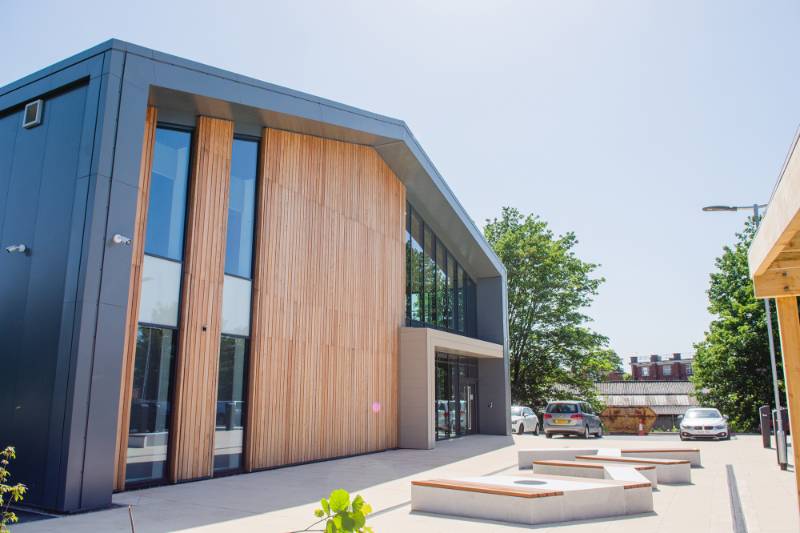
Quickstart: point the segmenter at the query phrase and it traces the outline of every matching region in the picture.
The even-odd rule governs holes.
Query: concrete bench
[[[605,456],[595,455],[586,455],[584,456],[578,456],[575,460],[597,462],[602,464],[634,466],[632,465],[645,466],[655,466],[656,470],[658,483],[675,484],[682,484],[691,483],[691,463],[687,460],[647,458]]]
[[[636,483],[600,479],[590,480],[561,476],[535,475],[529,476],[490,476],[478,478],[440,479],[411,481],[411,511],[418,511],[527,524],[539,524],[626,515],[653,511],[652,492],[649,482]]]
[[[647,458],[670,459],[686,460],[690,461],[692,467],[701,467],[701,459],[700,450],[695,448],[628,448],[619,450],[623,457],[642,457]]]
[[[532,468],[532,463],[537,460],[553,460],[574,461],[576,456],[583,455],[596,454],[598,450],[595,448],[542,448],[538,449],[524,449],[518,450],[518,469],[528,469]]]
[[[652,465],[627,465],[605,464],[597,462],[548,460],[537,460],[532,463],[534,473],[559,475],[597,479],[605,479],[634,482],[649,482],[654,489],[658,481],[656,467]]]

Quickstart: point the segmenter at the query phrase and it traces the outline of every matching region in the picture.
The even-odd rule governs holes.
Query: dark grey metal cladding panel
[[[505,312],[503,304],[503,278],[499,276],[488,278],[479,278],[476,283],[477,300],[476,304],[477,312],[477,335],[479,339],[499,344],[505,344],[504,316]]]
[[[125,313],[130,267],[130,248],[112,244],[111,212],[115,188],[125,191],[122,196],[133,196],[133,207],[126,208],[117,202],[118,217],[129,217],[131,228],[135,214],[136,191],[123,183],[115,184],[110,175],[115,165],[114,151],[117,141],[117,119],[119,115],[124,61],[114,56],[119,53],[112,50],[106,58],[105,65],[112,65],[108,72],[99,78],[98,115],[93,142],[92,172],[88,182],[87,216],[83,229],[79,298],[73,346],[71,405],[69,411],[69,445],[65,449],[64,461],[67,466],[63,506],[65,510],[86,510],[110,505],[113,480],[116,426],[124,334]]]
[[[480,403],[478,411],[479,415],[479,432],[485,434],[506,435],[510,433],[510,403],[507,398],[508,383],[505,379],[506,374],[504,360],[493,358],[479,358],[478,363],[478,399]]]
[[[59,76],[71,70],[77,65],[99,67],[93,74],[99,74],[103,63],[99,65],[89,60],[101,55],[112,47],[113,40],[109,40],[31,74],[0,88],[0,110],[9,107],[1,102],[7,94],[16,92],[23,88],[44,81],[54,88],[70,83]],[[47,91],[36,89],[34,94],[41,94]]]
[[[63,87],[83,78],[90,78],[98,76],[102,73],[102,58],[93,57],[79,63],[71,65],[55,72],[51,75],[40,79],[32,80],[24,84],[15,83],[5,87],[0,95],[0,111],[25,103],[47,93],[58,90]]]
[[[481,432],[485,426],[487,433],[506,434],[510,433],[510,412],[511,400],[509,382],[508,326],[507,307],[507,286],[505,276],[478,279],[476,288],[477,298],[477,334],[479,339],[504,345],[504,359],[479,360],[479,384],[489,392],[488,400],[481,391],[481,403],[485,406],[487,400],[494,402],[495,407],[503,407],[490,414],[485,412],[480,415]]]
[[[64,313],[64,290],[69,284],[67,280],[71,221],[81,213],[73,213],[80,153],[81,130],[83,126],[87,87],[83,85],[46,99],[43,125],[23,131],[19,112],[6,118],[16,122],[17,134],[13,146],[0,146],[0,151],[11,150],[15,156],[9,171],[10,185],[5,193],[7,201],[1,238],[3,245],[23,243],[32,249],[29,255],[3,253],[0,257],[0,291],[4,298],[0,319],[0,364],[5,369],[14,369],[1,403],[13,406],[13,415],[7,420],[0,420],[0,433],[18,447],[19,454],[14,471],[16,478],[29,485],[28,503],[50,508],[56,507],[59,492],[47,478],[58,473],[59,465],[51,463],[48,451],[52,429],[62,427],[64,398],[53,398]],[[60,411],[51,409],[56,404],[63,406]]]

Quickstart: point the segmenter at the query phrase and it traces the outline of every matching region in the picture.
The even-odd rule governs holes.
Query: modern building
[[[691,382],[674,380],[660,381],[647,380],[643,381],[627,380],[629,381],[615,381],[599,382],[595,384],[599,399],[608,407],[613,408],[616,414],[629,409],[633,412],[636,408],[647,407],[652,409],[656,416],[654,428],[664,430],[670,430],[679,426],[678,416],[683,415],[687,409],[698,405],[694,392],[694,387]]]
[[[651,354],[647,360],[640,360],[635,356],[630,357],[631,375],[632,379],[636,381],[688,381],[692,374],[692,358],[682,358],[681,353],[674,353],[663,357],[657,354]]]
[[[429,449],[442,439],[476,433],[507,435],[510,431],[505,270],[494,253],[403,122],[123,42],[111,40],[0,89],[0,347],[0,439],[18,449],[13,478],[28,485],[27,504],[63,513],[108,507],[113,492],[154,484],[180,482],[403,447]]]

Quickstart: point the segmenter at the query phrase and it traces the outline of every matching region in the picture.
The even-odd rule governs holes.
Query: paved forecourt
[[[13,526],[14,533],[79,531],[131,533],[127,507],[131,504],[137,533],[166,532],[239,532],[290,531],[305,528],[314,521],[313,513],[321,497],[340,487],[364,497],[375,510],[367,522],[378,532],[482,533],[488,531],[500,533],[530,532],[530,525],[434,514],[411,509],[411,480],[479,477],[489,475],[526,475],[518,470],[517,450],[528,448],[585,448],[595,440],[536,437],[532,435],[501,437],[479,435],[438,443],[435,450],[399,450],[259,472],[251,474],[120,493],[114,496],[115,508],[104,511],[48,519]],[[600,533],[622,531],[646,531],[650,533],[729,533],[733,530],[728,470],[732,472],[749,533],[796,533],[800,530],[793,472],[777,469],[774,449],[763,449],[759,435],[738,435],[729,441],[681,443],[676,435],[650,437],[606,437],[596,442],[606,448],[689,447],[701,449],[703,468],[692,469],[692,485],[660,485],[658,491],[651,491],[655,511],[648,513],[535,526],[538,533]]]

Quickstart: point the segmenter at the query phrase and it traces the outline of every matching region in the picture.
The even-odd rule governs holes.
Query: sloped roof
[[[688,381],[615,381],[613,382],[601,382],[594,384],[602,402],[611,407],[639,407],[646,406],[651,407],[659,415],[681,414],[691,407],[699,405],[694,395],[694,385]]]
[[[102,75],[110,75],[123,86],[121,94],[130,99],[133,94],[141,106],[156,105],[167,122],[179,114],[206,115],[232,120],[248,134],[257,134],[263,126],[370,146],[374,148],[407,188],[407,198],[435,233],[441,235],[448,249],[472,276],[479,278],[501,277],[505,281],[506,272],[502,263],[425,152],[405,122],[350,106],[119,40],[111,39],[0,88],[0,111],[38,95],[32,88],[42,79],[48,83],[46,90],[52,90],[69,69],[103,55]],[[141,138],[141,130],[131,136]],[[118,114],[126,119],[124,110]]]

